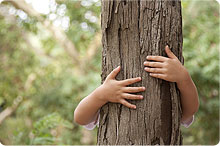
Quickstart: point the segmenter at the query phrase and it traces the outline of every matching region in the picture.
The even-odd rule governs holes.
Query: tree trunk
[[[182,30],[181,3],[180,1],[148,0],[144,1],[136,0],[129,1],[125,0],[122,1],[102,0],[102,12],[101,16],[102,36],[103,51],[102,54],[102,83],[110,72],[119,65],[121,66],[121,70],[116,79],[121,80],[136,77],[142,77],[142,81],[134,84],[131,86],[146,86],[146,92],[138,93],[144,95],[144,100],[127,100],[132,103],[133,103],[137,106],[136,110],[127,108],[123,105],[116,103],[106,103],[100,110],[100,117],[98,133],[98,145],[151,145],[155,144],[178,145],[182,144],[182,137],[180,129],[181,110],[180,99],[180,93],[177,87],[176,83],[169,82],[156,78],[151,77],[144,69],[144,65],[143,64],[147,55],[158,55],[167,57],[164,48],[168,44],[173,52],[183,64],[182,47]]]

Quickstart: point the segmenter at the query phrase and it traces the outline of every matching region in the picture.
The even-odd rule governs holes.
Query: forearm
[[[182,115],[182,121],[189,119],[196,111],[197,113],[198,107],[199,109],[199,104],[198,93],[195,85],[193,81],[190,76],[190,75],[186,70],[186,75],[185,80],[181,81],[182,82],[177,83],[177,85],[180,91],[181,95],[181,101],[183,114]]]
[[[100,99],[102,98],[99,97],[103,96],[103,95],[102,91],[101,86],[96,89],[90,94],[82,100],[81,101],[77,107],[74,112],[74,121],[81,125],[85,125],[89,123],[94,120],[94,118],[98,115],[96,115],[99,109],[107,102]]]

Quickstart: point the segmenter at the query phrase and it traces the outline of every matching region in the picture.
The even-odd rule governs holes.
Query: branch
[[[12,106],[8,107],[3,111],[0,113],[0,125],[1,125],[3,121],[15,111],[20,104],[24,101],[24,97],[23,97],[19,95],[13,102]],[[31,73],[28,77],[25,83],[24,90],[24,92],[30,89],[32,82],[36,79],[36,75],[33,73]]]
[[[68,54],[72,59],[74,64],[78,65],[80,62],[78,58],[79,58],[79,55],[77,50],[76,49],[74,44],[68,38],[63,30],[58,27],[55,27],[52,23],[51,21],[47,20],[44,19],[38,12],[33,9],[33,7],[28,4],[23,0],[10,0],[8,1],[4,0],[9,3],[10,3],[16,8],[22,10],[28,14],[29,16],[37,18],[38,21],[48,30],[52,33],[52,35],[59,44],[65,49]]]
[[[87,50],[85,57],[83,57],[84,59],[80,62],[82,62],[81,67],[82,70],[87,70],[87,66],[88,62],[92,59],[97,52],[97,50],[101,44],[101,32],[97,32],[94,38],[94,40],[92,40]]]
[[[22,30],[21,34],[22,32],[22,37],[26,43],[27,46],[34,51],[35,54],[40,56],[45,57],[50,60],[55,60],[55,58],[51,56],[46,54],[42,49],[37,47],[31,44],[33,43],[31,42],[30,38],[26,32]]]
[[[30,39],[30,35],[29,37],[27,33],[24,29],[20,28],[22,27],[18,28],[17,25],[15,25],[13,26],[17,28],[14,28],[20,30],[21,34],[20,35],[26,43],[24,43],[38,55],[45,57],[50,60],[55,60],[55,58],[51,56],[46,54],[42,49],[37,47],[33,45],[32,44],[31,40]],[[8,9],[7,7],[1,6],[0,7],[0,15],[4,17],[7,22],[11,24],[16,24],[16,17],[13,15],[9,14]]]
[[[87,61],[91,59],[92,59],[92,58],[96,53],[97,50],[100,45],[101,47],[101,32],[99,32],[101,31],[97,32],[95,36],[93,42],[92,40],[88,48],[86,53],[86,57],[85,57]]]

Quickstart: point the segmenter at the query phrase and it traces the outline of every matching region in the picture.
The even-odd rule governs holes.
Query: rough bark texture
[[[181,110],[180,99],[180,94],[176,84],[152,77],[144,70],[144,66],[143,64],[147,55],[155,55],[166,56],[164,49],[167,44],[183,64],[182,47],[182,28],[181,5],[181,1],[147,0],[134,0],[130,1],[122,0],[113,1],[107,0],[102,0],[102,12],[101,16],[102,36],[103,51],[102,54],[102,83],[110,72],[119,65],[121,66],[121,70],[116,79],[121,80],[136,77],[142,77],[142,81],[131,86],[146,86],[146,92],[138,93],[144,95],[144,100],[128,100],[128,101],[137,105],[137,110],[130,109],[121,104],[113,103],[108,103],[103,106],[100,111],[100,117],[98,133],[98,145],[140,145],[161,144],[178,145],[182,144],[182,137],[180,129]]]

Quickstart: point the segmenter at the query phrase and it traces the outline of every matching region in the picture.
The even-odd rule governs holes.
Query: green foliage
[[[18,107],[13,115],[7,118],[0,126],[0,142],[4,144],[67,144],[71,145],[76,144],[81,144],[80,140],[82,136],[81,132],[83,129],[76,124],[72,123],[74,110],[80,100],[97,87],[100,83],[100,76],[99,74],[101,65],[100,46],[98,51],[99,53],[86,64],[87,71],[83,75],[77,72],[78,69],[72,64],[72,61],[66,52],[47,30],[34,18],[28,16],[26,20],[18,17],[17,10],[11,5],[1,5],[13,10],[14,22],[9,21],[4,17],[0,15],[0,37],[1,41],[0,46],[0,96],[0,112],[12,105],[17,96],[22,96],[24,100]],[[81,56],[84,56],[87,48],[99,28],[99,24],[90,22],[86,19],[84,19],[94,31],[85,30],[80,26],[82,20],[70,20],[70,26],[65,31],[69,39],[73,41]],[[64,6],[67,1],[58,3],[56,11],[51,11],[50,14],[58,14],[59,18],[72,16],[70,11],[75,12],[71,8],[67,8],[63,16],[59,15],[58,9]],[[80,6],[81,8],[77,9],[77,14],[73,13],[75,19],[77,15],[83,16],[87,9],[92,12],[99,13],[96,8]],[[28,45],[27,41],[22,33],[29,37],[32,46]],[[42,49],[46,56],[37,53],[36,48]],[[28,81],[31,75],[35,76],[32,82]],[[27,90],[24,86],[29,82],[30,86]],[[74,21],[78,24],[76,28],[74,24]],[[47,15],[43,16],[44,18],[48,19]],[[57,133],[57,136],[52,134]],[[84,9],[83,12],[79,10]]]
[[[53,134],[51,131],[51,130],[56,128],[60,126],[63,127],[70,129],[74,128],[73,127],[73,126],[69,121],[65,120],[57,113],[53,113],[51,114],[46,116],[41,119],[35,123],[34,122],[34,127],[32,132],[34,135],[34,137],[32,141],[31,140],[31,144],[55,144],[55,142],[57,139],[54,135],[58,134],[57,133],[55,130]]]
[[[57,127],[59,125],[61,125],[67,128],[72,129],[73,127],[73,125],[69,122],[65,120],[57,113],[53,113],[51,114],[46,116],[41,119],[35,123],[34,122],[34,127],[33,132],[34,134],[40,136],[45,134],[48,130],[49,129],[51,129]]]
[[[185,58],[185,65],[188,69],[197,87],[200,99],[200,107],[195,117],[195,121],[193,125],[188,129],[184,129],[184,144],[199,144],[214,145],[219,142],[219,4],[215,1],[194,1],[190,2],[186,1],[183,4],[183,24],[184,41],[183,54]]]

